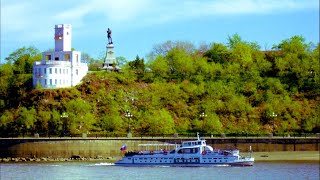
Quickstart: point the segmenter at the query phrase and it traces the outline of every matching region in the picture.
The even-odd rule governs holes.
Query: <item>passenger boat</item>
[[[155,150],[145,151],[147,150],[132,152],[126,152],[124,157],[120,160],[115,163],[115,165],[122,165],[129,166],[133,165],[137,166],[148,165],[148,166],[153,165],[178,166],[221,166],[219,165],[228,166],[253,166],[254,162],[254,159],[251,154],[252,154],[251,147],[250,148],[250,155],[246,157],[240,155],[239,149],[224,149],[226,150],[214,149],[210,145],[206,145],[206,141],[204,138],[200,138],[198,133],[197,135],[197,140],[189,141],[183,141],[181,145],[170,151],[162,150]]]

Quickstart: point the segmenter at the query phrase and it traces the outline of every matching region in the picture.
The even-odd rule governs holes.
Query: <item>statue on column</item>
[[[108,44],[113,44],[111,35],[112,33],[110,29],[108,28],[107,32],[108,36]]]

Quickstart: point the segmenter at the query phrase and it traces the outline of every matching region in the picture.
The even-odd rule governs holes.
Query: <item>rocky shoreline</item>
[[[255,158],[255,161],[320,161],[320,152],[318,151],[280,151],[276,152],[253,152],[252,156]],[[31,162],[67,162],[88,161],[101,161],[114,162],[120,158],[120,156],[113,156],[105,157],[101,156],[91,157],[82,157],[78,155],[74,155],[68,158],[64,158],[58,157],[60,158],[48,157],[14,157],[0,158],[0,163]],[[245,154],[243,155],[247,155],[249,154]]]
[[[113,157],[104,157],[100,156],[94,157],[82,157],[77,155],[69,158],[60,158],[44,157],[38,158],[40,157],[19,157],[13,158],[15,157],[0,158],[0,163],[17,162],[64,162],[68,161],[72,162],[73,161],[101,161],[106,160],[111,161],[115,161],[115,158]]]

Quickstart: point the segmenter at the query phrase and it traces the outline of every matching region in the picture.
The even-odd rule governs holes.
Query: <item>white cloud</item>
[[[50,0],[31,0],[25,1],[15,0],[1,1],[1,43],[19,42],[42,41],[49,41],[48,34],[53,33],[53,28],[54,24],[65,23],[71,23],[78,33],[86,33],[89,31],[100,31],[107,25],[124,31],[128,31],[133,28],[143,28],[147,26],[159,25],[171,22],[193,18],[229,16],[235,16],[243,14],[266,14],[315,9],[319,10],[319,0],[227,0],[202,0],[204,1],[192,0],[177,1],[167,0],[86,0]],[[85,26],[92,28],[82,28]]]
[[[89,1],[77,1],[78,3],[73,7],[64,10],[56,15],[53,19],[60,20],[67,20],[72,21],[83,22],[84,17],[91,14],[98,14],[104,17],[95,17],[98,19],[105,18],[105,20],[110,21],[115,23],[117,22],[122,23],[134,19],[142,13],[143,13],[150,1],[144,0],[126,1],[128,0],[119,0],[115,1],[111,0],[93,0]]]
[[[70,0],[66,2],[62,0],[52,1],[43,1],[39,0],[19,1],[14,0],[12,1],[3,1],[1,8],[1,27],[5,33],[24,31],[33,27],[46,27],[50,24],[63,23],[72,23],[78,27],[82,26],[86,23],[84,19],[88,16],[93,15],[97,15],[97,21],[104,21],[109,23],[120,24],[124,27],[134,25],[147,25],[159,24],[182,19],[205,16],[217,16],[247,14],[276,13],[306,9],[317,9],[320,3],[316,0],[310,0],[306,1],[300,0],[229,0],[204,1],[190,0],[181,1],[161,0],[157,1],[149,0],[89,0]]]

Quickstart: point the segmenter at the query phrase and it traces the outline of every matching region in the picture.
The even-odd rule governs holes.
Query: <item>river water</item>
[[[21,180],[46,179],[67,179],[82,179],[87,180],[101,179],[124,180],[128,179],[132,180],[139,179],[147,180],[168,179],[173,179],[177,180],[186,179],[198,180],[211,179],[221,179],[225,180],[230,179],[263,179],[284,180],[288,179],[293,180],[302,180],[306,179],[311,180],[319,180],[319,162],[315,161],[311,162],[256,162],[254,166],[250,167],[184,167],[123,167],[115,166],[111,163],[97,162],[61,162],[39,163],[0,163],[0,180],[13,179]]]

